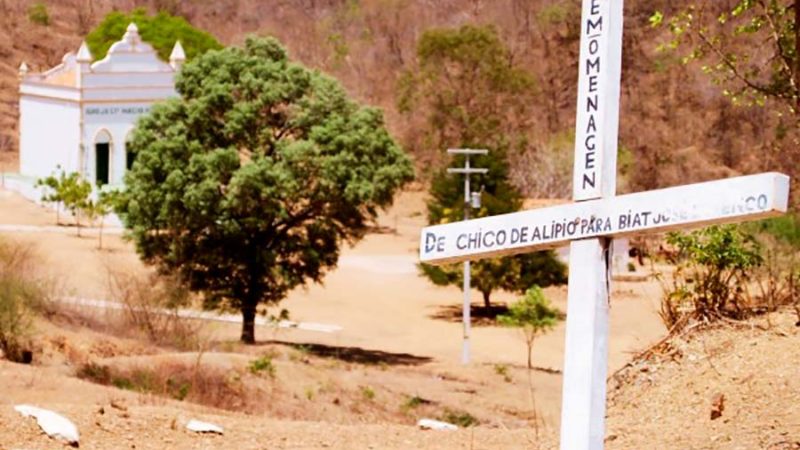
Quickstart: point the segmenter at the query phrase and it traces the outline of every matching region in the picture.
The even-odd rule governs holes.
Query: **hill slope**
[[[563,0],[511,0],[496,2],[458,0],[436,1],[368,0],[357,2],[341,0],[297,0],[282,2],[261,2],[253,0],[222,2],[152,0],[68,0],[48,3],[51,20],[49,27],[31,23],[26,13],[33,0],[12,2],[0,1],[0,26],[5,30],[0,39],[0,158],[6,170],[16,168],[17,68],[23,60],[35,71],[57,64],[65,52],[77,49],[82,38],[111,8],[130,9],[136,6],[163,8],[186,17],[194,24],[210,31],[226,44],[239,43],[248,33],[273,34],[282,40],[298,60],[338,76],[354,97],[385,108],[391,129],[417,157],[434,150],[419,144],[414,135],[424,114],[400,115],[395,108],[396,81],[400,75],[414,65],[416,40],[429,27],[450,27],[468,23],[492,24],[501,32],[513,53],[515,62],[535,75],[540,85],[532,134],[531,152],[560,136],[572,136],[577,75],[578,2]],[[771,163],[752,157],[769,133],[770,116],[763,111],[732,107],[695,67],[689,68],[654,51],[663,36],[648,26],[648,18],[655,9],[677,10],[689,0],[679,2],[631,0],[626,3],[621,132],[622,147],[636,164],[624,189],[649,188],[711,178],[726,173],[768,169]]]

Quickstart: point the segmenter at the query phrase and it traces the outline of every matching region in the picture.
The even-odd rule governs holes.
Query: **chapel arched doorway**
[[[112,148],[112,139],[110,133],[105,130],[101,130],[95,137],[94,149],[95,151],[95,181],[96,185],[100,186],[109,184],[110,178],[110,167]]]

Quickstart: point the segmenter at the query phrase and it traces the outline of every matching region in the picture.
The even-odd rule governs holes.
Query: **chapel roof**
[[[38,73],[30,72],[24,62],[20,69],[20,78],[23,83],[28,82],[66,87],[81,88],[81,78],[86,78],[87,74],[107,75],[116,74],[123,76],[128,76],[136,74],[159,73],[170,74],[176,72],[185,58],[185,52],[178,41],[174,47],[169,64],[160,60],[154,48],[142,39],[135,23],[131,23],[120,40],[111,45],[105,57],[96,62],[84,40],[77,52],[69,52],[62,59],[62,63],[44,72]]]

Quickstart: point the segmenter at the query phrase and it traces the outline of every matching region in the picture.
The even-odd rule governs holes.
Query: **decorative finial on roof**
[[[174,46],[170,55],[170,65],[174,68],[172,69],[178,70],[185,61],[186,57],[185,53],[180,41],[176,41]]]
[[[79,63],[91,63],[93,58],[91,53],[86,42],[87,41],[83,41],[77,54],[76,61]]]
[[[23,61],[19,67],[19,74],[20,78],[21,78],[25,77],[28,73],[29,72],[29,68],[27,64]]]
[[[127,28],[127,30],[123,37],[123,41],[131,45],[136,45],[141,43],[141,38],[138,31],[138,28],[135,23],[131,22]]]

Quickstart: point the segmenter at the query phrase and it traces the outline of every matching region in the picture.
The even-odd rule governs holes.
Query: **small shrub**
[[[112,374],[110,368],[104,365],[100,365],[93,362],[89,362],[80,367],[77,373],[78,378],[84,379],[99,384],[112,384]]]
[[[463,428],[479,425],[479,420],[466,411],[446,409],[441,417],[442,421],[456,425]]]
[[[401,411],[406,412],[424,405],[428,405],[433,403],[432,401],[421,397],[417,395],[409,396],[404,402],[401,406]]]
[[[666,241],[677,248],[679,262],[673,275],[671,285],[663,282],[664,292],[661,305],[660,315],[665,325],[670,329],[684,325],[691,319],[710,321],[723,317],[742,319],[751,311],[747,286],[751,279],[751,270],[763,263],[761,248],[752,235],[735,226],[715,226],[687,234],[679,233],[670,233]]]
[[[508,371],[508,366],[504,364],[495,364],[494,366],[494,370],[496,374],[502,377],[506,382],[510,382],[513,380],[512,379]]]
[[[558,311],[551,306],[540,287],[534,286],[526,291],[525,295],[510,307],[507,314],[498,316],[498,321],[501,325],[520,329],[524,337],[527,349],[527,368],[532,369],[532,350],[536,336],[553,328],[559,319]]]
[[[315,389],[312,387],[307,387],[305,390],[305,396],[307,400],[311,401],[314,399],[315,393]]]
[[[360,389],[362,395],[365,399],[370,401],[374,399],[376,395],[374,389],[369,386],[361,386]]]
[[[32,248],[28,246],[0,241],[0,349],[7,360],[16,362],[27,363],[32,362],[33,354],[31,348],[32,319],[35,312],[44,310],[48,303],[47,281],[36,276],[38,265]]]
[[[275,378],[275,368],[272,362],[272,356],[266,355],[254,360],[250,362],[248,368],[250,372],[257,375],[265,372],[271,377]]]
[[[46,26],[50,25],[50,18],[49,14],[48,9],[45,3],[41,2],[37,2],[30,6],[28,10],[28,17],[30,21],[35,24]]]

